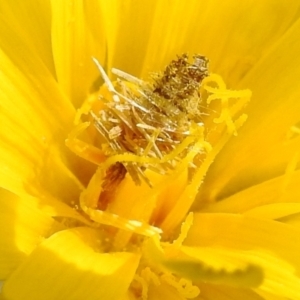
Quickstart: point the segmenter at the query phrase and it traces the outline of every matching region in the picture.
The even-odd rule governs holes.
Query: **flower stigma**
[[[250,90],[229,90],[220,76],[209,72],[208,59],[204,56],[196,54],[191,57],[187,54],[182,54],[168,64],[162,72],[152,73],[147,80],[140,79],[117,69],[112,69],[112,73],[118,78],[113,82],[99,62],[92,58],[99,71],[104,83],[97,92],[88,98],[78,110],[75,119],[75,126],[65,143],[77,155],[98,167],[85,190],[81,194],[78,209],[90,222],[91,226],[99,228],[104,231],[107,244],[106,251],[133,251],[141,254],[141,261],[131,288],[137,296],[147,299],[149,285],[166,285],[175,289],[185,298],[195,298],[199,293],[199,289],[192,284],[193,276],[188,276],[173,262],[175,257],[181,257],[180,250],[192,222],[193,209],[198,190],[210,166],[227,141],[235,135],[248,117],[240,112],[251,98]]]

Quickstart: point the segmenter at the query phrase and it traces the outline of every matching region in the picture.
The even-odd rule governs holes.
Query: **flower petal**
[[[124,296],[119,299],[120,300],[136,300],[136,298],[134,294],[129,291],[124,295]]]
[[[267,218],[277,218],[285,216],[287,214],[293,214],[299,212],[300,190],[299,192],[300,176],[300,171],[295,171],[289,176],[286,174],[250,187],[220,201],[211,204],[207,207],[201,209],[204,212],[215,212],[238,213],[251,213],[254,217],[255,211],[258,213],[261,206],[261,213],[266,212],[261,217],[263,216]]]
[[[221,75],[229,85],[235,84],[286,31],[294,21],[300,4],[295,2],[287,6],[285,1],[281,0],[276,2],[265,1],[258,4],[255,0],[240,3],[232,0],[221,3],[217,0],[203,2],[195,0],[186,2],[180,1],[173,1],[171,6],[168,2],[158,2],[153,13],[151,9],[147,10],[153,19],[150,33],[148,33],[149,41],[145,42],[146,54],[143,72],[144,75],[151,71],[160,69],[177,54],[185,52],[205,54],[211,61],[211,69]],[[137,10],[140,15],[137,19],[136,28],[129,34],[134,36],[137,41],[144,40],[144,30],[148,30],[144,24],[148,24],[148,16],[143,23],[143,10]],[[126,44],[126,51],[122,46],[119,53],[126,52],[127,64],[135,64],[135,44]],[[120,31],[126,38],[126,28],[121,27]],[[131,20],[130,13],[122,17]],[[142,52],[141,46],[137,48]],[[256,29],[259,23],[259,30]],[[131,69],[124,69],[131,72]]]
[[[232,138],[224,148],[211,168],[202,187],[199,198],[212,200],[224,198],[250,186],[282,174],[290,162],[298,155],[300,142],[299,134],[291,138],[290,133],[291,128],[295,127],[300,120],[300,103],[299,98],[300,92],[298,81],[300,74],[300,58],[298,54],[300,50],[299,36],[300,32],[300,20],[294,25],[245,78],[241,85],[247,85],[253,92],[253,97],[247,109],[248,119],[236,138]]]
[[[189,30],[190,36],[187,36],[185,43],[185,48],[198,52],[200,47],[202,53],[208,56],[211,62],[211,67],[213,71],[219,73],[224,79],[229,86],[234,87],[241,77],[245,75],[268,50],[271,47],[281,38],[293,23],[298,15],[299,3],[294,2],[291,6],[287,6],[285,0],[275,1],[263,1],[258,4],[255,0],[244,2],[238,2],[232,0],[221,3],[217,0],[213,0],[205,3],[201,3],[201,9],[202,15],[194,19]]]
[[[101,9],[97,0],[87,1],[78,0],[70,2],[56,0],[51,1],[52,7],[52,31],[53,53],[58,82],[67,96],[72,100],[77,108],[82,104],[88,93],[92,89],[92,85],[96,78],[99,77],[98,72],[92,61],[92,57],[97,57],[104,65],[105,61],[106,44],[103,23],[103,18]]]
[[[7,41],[5,37],[9,31],[11,37],[16,40],[16,36],[21,39],[23,44],[27,46],[34,55],[32,57],[40,58],[55,78],[55,72],[51,48],[51,43],[50,26],[51,18],[50,1],[46,0],[38,0],[20,1],[1,1],[0,8],[1,13],[0,18],[0,32],[1,37],[0,44],[0,48],[4,50],[9,57],[13,57],[18,48],[16,46],[12,51],[9,49]],[[23,56],[26,52],[22,52]]]
[[[200,289],[201,293],[200,295],[200,299],[211,300],[241,300],[239,299],[248,300],[261,300],[266,299],[261,297],[250,289],[235,288],[228,286],[215,285],[204,283],[206,284],[199,284]]]
[[[86,168],[78,166],[79,162],[74,162],[73,154],[65,147],[64,141],[71,128],[74,115],[74,109],[69,101],[62,95],[55,80],[38,57],[29,49],[17,35],[7,29],[1,33],[1,42],[5,41],[5,50],[9,53],[9,57],[0,49],[0,56],[1,69],[0,78],[0,92],[1,102],[0,107],[1,123],[0,142],[0,158],[2,165],[0,172],[1,186],[20,195],[24,190],[33,189],[37,190],[43,188],[58,198],[62,198],[70,202],[78,197],[80,185],[76,176],[86,175]]]
[[[0,226],[1,230],[0,247],[0,280],[7,278],[10,273],[20,265],[26,258],[41,240],[44,236],[48,235],[54,222],[52,218],[39,210],[38,203],[34,198],[20,198],[13,194],[3,189],[0,189]]]
[[[187,299],[187,298],[180,294],[176,288],[169,285],[165,283],[162,283],[158,285],[150,285],[148,292],[148,299],[151,300],[163,300],[167,299],[178,300],[183,300]],[[193,299],[195,297],[189,297]]]
[[[114,67],[118,68],[136,76],[139,76],[144,65],[143,63],[145,55],[153,50],[151,43],[149,49],[149,37],[153,37],[153,31],[156,29],[158,22],[162,21],[162,13],[163,13],[172,8],[172,6],[166,7],[166,3],[163,2],[147,0],[142,2],[133,0],[125,1],[107,1],[103,0],[102,4],[104,12],[104,19],[107,30],[108,44],[108,54],[110,53],[108,60],[108,65]],[[154,65],[151,66],[151,71],[155,70]],[[160,48],[157,43],[155,44],[156,48]],[[154,24],[156,28],[152,28]],[[160,16],[157,18],[157,13]]]
[[[30,299],[34,300],[71,299],[77,300],[87,299],[91,300],[106,299],[117,300],[126,294],[129,285],[133,278],[139,261],[139,256],[131,253],[98,253],[104,245],[99,244],[99,232],[88,228],[76,228],[78,229],[68,230],[57,233],[41,244],[30,256],[11,276],[5,283],[3,287],[3,295],[9,299]]]
[[[211,247],[215,249],[224,249],[224,253],[231,250],[235,255],[237,259],[242,259],[249,260],[253,263],[261,266],[264,272],[264,281],[259,288],[269,293],[293,299],[300,299],[299,289],[300,279],[297,275],[300,269],[299,253],[300,249],[300,244],[298,238],[300,230],[288,225],[279,222],[229,214],[195,214],[194,223],[189,232],[185,243],[190,246],[197,247]]]

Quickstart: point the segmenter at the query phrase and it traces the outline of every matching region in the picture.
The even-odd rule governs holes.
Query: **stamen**
[[[200,294],[200,290],[197,286],[193,285],[191,281],[184,278],[179,278],[169,273],[166,273],[161,276],[161,279],[170,285],[177,289],[177,290],[183,297],[187,299],[191,299],[195,298]]]
[[[138,85],[142,85],[144,82],[138,78],[121,70],[114,68],[112,68],[112,73],[118,76],[119,77],[124,79],[128,81]]]
[[[110,81],[103,68],[95,58],[93,59],[102,76],[113,99],[118,95],[118,101],[103,99],[105,107],[98,116],[92,115],[97,129],[110,145],[111,153],[107,153],[108,156],[114,155],[133,154],[147,158],[157,158],[156,162],[151,161],[145,166],[161,173],[174,169],[175,164],[186,156],[188,150],[181,151],[169,161],[160,161],[167,155],[173,152],[191,132],[191,126],[202,127],[203,123],[199,122],[198,105],[200,103],[198,90],[202,80],[208,75],[207,65],[209,61],[203,56],[195,55],[191,64],[186,53],[170,63],[163,74],[155,75],[154,83],[150,84],[138,79],[131,75],[114,68],[112,72],[120,77],[115,84]],[[144,166],[138,160],[123,162],[128,172],[138,185],[143,180],[151,187],[151,183],[144,174]],[[194,135],[193,144],[196,140],[198,135]],[[107,121],[111,119],[115,122]]]
[[[166,182],[170,183],[180,177],[181,183],[179,196],[167,201],[168,213],[162,216],[158,211],[159,221],[153,219],[153,224],[161,226],[165,233],[171,235],[173,230],[187,215],[196,196],[201,183],[215,157],[232,135],[236,135],[238,129],[246,119],[247,115],[239,115],[239,111],[248,102],[250,95],[249,91],[233,91],[228,89],[220,77],[208,72],[208,61],[204,56],[194,55],[192,62],[186,53],[171,62],[162,73],[153,74],[149,83],[117,69],[113,69],[113,73],[119,77],[116,82],[111,82],[100,63],[94,57],[93,59],[105,83],[99,92],[99,97],[85,103],[83,108],[77,112],[77,125],[66,142],[72,151],[99,166],[89,185],[81,197],[81,209],[95,222],[108,225],[142,235],[151,236],[162,233],[161,229],[146,223],[153,217],[149,214],[140,220],[122,217],[119,213],[113,213],[114,191],[120,191],[121,184],[128,174],[136,185],[140,185],[144,182],[157,194],[163,189],[164,181],[155,184],[149,179],[147,170],[152,170],[158,174],[167,176]],[[88,129],[95,135],[95,144],[91,145],[77,138],[90,124],[94,125]],[[80,123],[80,116],[88,114],[83,118],[89,118],[90,122]],[[210,103],[218,101],[216,110],[210,109]],[[207,123],[212,123],[212,127],[207,128]],[[125,241],[125,234],[119,242]]]
[[[191,182],[180,196],[176,203],[172,209],[168,214],[166,218],[160,226],[165,233],[169,233],[181,222],[188,212],[195,199],[198,192],[199,187],[199,183],[201,183],[209,168],[215,159],[215,158],[230,138],[243,124],[246,120],[247,116],[243,114],[233,122],[232,120],[235,131],[231,131],[229,130],[220,137],[217,143],[213,147],[207,142],[202,141],[200,145],[198,141],[198,147],[206,150],[206,155],[205,159],[201,165],[199,166],[194,175]],[[218,78],[220,86],[225,88],[225,84],[223,83],[221,78]],[[241,94],[244,94],[244,91],[241,91]]]
[[[99,210],[95,210],[86,207],[85,212],[94,221],[98,223],[108,225],[135,233],[150,237],[157,234],[161,234],[162,230],[161,229],[136,220],[128,220],[123,218],[118,215],[110,213],[106,211]]]
[[[109,91],[112,93],[114,93],[113,98],[115,102],[120,102],[120,100],[116,94],[115,95],[115,91],[114,87],[109,78],[106,74],[103,68],[96,58],[92,57],[93,62],[95,63],[101,75],[107,86]]]

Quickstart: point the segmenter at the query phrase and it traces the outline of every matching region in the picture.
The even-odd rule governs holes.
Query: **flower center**
[[[147,82],[116,69],[111,70],[118,78],[115,82],[111,82],[101,65],[94,60],[105,83],[96,94],[90,96],[78,111],[75,120],[75,127],[66,141],[66,145],[75,153],[98,166],[86,189],[81,193],[79,205],[80,209],[90,221],[90,225],[102,228],[107,252],[122,251],[138,252],[142,257],[131,289],[139,298],[147,299],[148,287],[165,285],[177,290],[183,297],[194,298],[199,294],[199,289],[189,281],[180,277],[181,264],[174,263],[174,258],[179,253],[183,241],[192,222],[191,208],[195,200],[199,187],[216,156],[231,136],[236,135],[238,129],[246,119],[246,115],[238,115],[241,109],[250,98],[250,91],[229,91],[220,77],[208,72],[208,60],[200,55],[194,55],[190,61],[188,54],[183,54],[169,64],[163,72],[153,74]]]
[[[136,158],[125,162],[118,162],[110,167],[115,171],[108,170],[107,181],[114,180],[115,176],[111,177],[112,173],[116,174],[116,170],[119,170],[120,178],[124,175],[124,170],[129,173],[136,184],[140,185],[142,179],[152,188],[152,183],[145,174],[145,170],[152,170],[160,174],[165,174],[176,167],[177,163],[187,156],[189,147],[195,143],[196,136],[202,131],[201,112],[198,105],[201,100],[199,90],[202,80],[208,75],[207,60],[204,56],[195,55],[192,64],[188,60],[186,53],[170,63],[163,73],[153,74],[152,82],[145,82],[118,70],[113,71],[124,80],[118,79],[114,85],[108,81],[107,85],[111,93],[111,97],[100,94],[98,99],[103,102],[103,107],[100,111],[90,112],[94,120],[94,126],[103,138],[102,149],[107,157],[125,154],[134,154]],[[179,149],[179,145],[193,135],[194,140],[190,140],[188,147]],[[97,63],[101,73],[103,73],[102,67]]]
[[[148,81],[144,81],[117,69],[112,70],[118,78],[115,82],[111,82],[100,64],[94,60],[105,83],[96,94],[89,97],[78,111],[75,122],[76,126],[65,143],[74,152],[85,159],[96,164],[98,168],[80,199],[80,207],[89,218],[98,224],[109,225],[117,230],[112,230],[116,246],[123,247],[137,234],[151,236],[163,233],[164,239],[172,239],[178,227],[190,210],[200,185],[211,163],[229,138],[234,135],[245,120],[245,116],[237,114],[249,99],[250,91],[229,91],[220,77],[208,72],[208,60],[203,56],[196,54],[190,60],[187,54],[183,54],[169,64],[163,72],[152,74]]]

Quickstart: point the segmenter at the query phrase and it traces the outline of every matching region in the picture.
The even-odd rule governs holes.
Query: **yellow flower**
[[[298,81],[299,76],[300,26],[297,2],[273,1],[210,1],[89,1],[3,1],[0,5],[0,118],[1,122],[0,135],[0,225],[0,279],[4,281],[1,299],[90,299],[219,299],[300,299],[299,185],[300,107]],[[164,75],[153,75],[152,85],[146,81],[149,72],[163,71],[164,67],[178,56],[185,52],[202,54],[209,58],[211,75],[203,77],[187,98],[195,104],[195,93],[201,97],[200,113],[190,108],[181,108],[189,117],[176,118],[176,105],[165,120],[162,114],[145,110],[143,118],[137,125],[145,129],[142,139],[126,138],[133,151],[115,150],[106,140],[104,131],[99,129],[111,112],[121,107],[113,106],[114,96],[134,98],[140,109],[145,99],[153,100],[155,106],[168,105],[163,99],[161,79]],[[171,119],[179,130],[168,140],[160,132]],[[109,133],[120,138],[118,131],[124,127],[112,126]],[[196,57],[187,67],[200,68]],[[110,122],[124,122],[123,113]],[[154,127],[153,115],[160,119],[158,128]],[[99,64],[97,69],[92,56],[103,65],[107,76]],[[160,140],[163,148],[154,149]],[[117,73],[120,83],[114,81]],[[114,66],[119,71],[110,72]],[[143,115],[136,114],[134,120]]]

